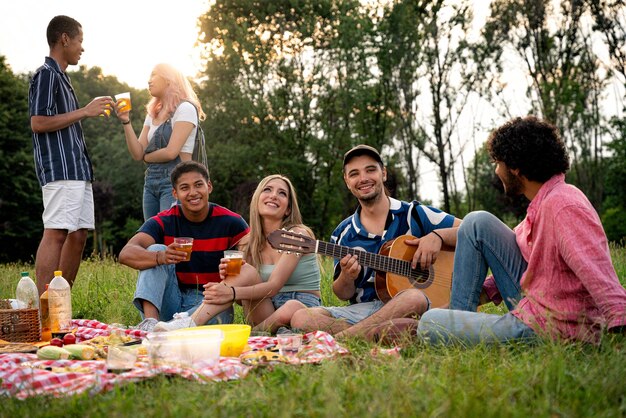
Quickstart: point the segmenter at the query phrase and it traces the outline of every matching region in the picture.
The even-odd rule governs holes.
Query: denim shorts
[[[308,308],[313,307],[317,307],[321,306],[321,299],[312,293],[294,291],[296,292],[281,292],[272,297],[272,302],[275,309],[278,309],[288,301],[293,299],[297,300],[301,302]]]
[[[199,289],[188,289],[179,287],[174,264],[168,264],[153,267],[140,271],[134,296],[133,303],[140,313],[143,320],[144,316],[142,301],[147,301],[156,307],[159,312],[159,320],[164,321],[170,321],[175,313],[188,312],[190,316],[200,307],[204,299],[203,291]],[[234,318],[234,307],[230,307],[210,320],[207,324],[222,323],[232,323]],[[167,247],[162,244],[154,244],[148,247],[148,251],[162,251]]]
[[[327,310],[333,318],[344,320],[350,324],[353,325],[370,316],[379,310],[385,304],[379,300],[375,300],[373,301],[353,304],[348,306],[334,307],[323,307],[323,309]]]

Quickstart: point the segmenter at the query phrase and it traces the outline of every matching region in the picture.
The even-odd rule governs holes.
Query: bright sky
[[[160,62],[170,63],[188,76],[195,77],[200,68],[200,57],[194,46],[198,36],[197,18],[208,9],[209,0],[110,0],[99,2],[79,0],[3,0],[0,9],[0,55],[4,56],[14,73],[24,73],[36,70],[43,62],[49,51],[46,39],[46,28],[52,17],[63,14],[74,18],[82,24],[84,35],[83,46],[85,50],[78,65],[95,66],[101,67],[105,75],[111,75],[136,88],[147,88],[147,80],[154,65]],[[76,70],[78,66],[69,66],[69,70]]]

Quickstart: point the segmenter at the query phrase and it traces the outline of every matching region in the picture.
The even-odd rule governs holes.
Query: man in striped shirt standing
[[[114,104],[111,98],[95,98],[86,107],[80,108],[69,78],[65,71],[68,65],[77,65],[83,51],[83,33],[81,24],[68,16],[56,16],[49,23],[47,30],[47,40],[50,47],[50,53],[45,62],[35,73],[30,83],[29,102],[36,174],[42,187],[44,210],[42,217],[44,225],[44,233],[38,249],[35,262],[38,290],[43,293],[46,284],[50,282],[55,270],[62,270],[65,277],[72,286],[76,276],[89,229],[94,229],[94,208],[92,188],[93,170],[82,132],[81,120],[88,117],[96,117],[104,114],[106,108]]]

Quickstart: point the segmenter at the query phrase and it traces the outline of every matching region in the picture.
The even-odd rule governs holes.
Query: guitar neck
[[[376,270],[408,277],[411,271],[411,266],[409,261],[394,258],[349,247],[339,245],[317,240],[315,252],[319,254],[335,258],[340,259],[349,254],[357,255],[359,263],[363,266],[372,268]]]

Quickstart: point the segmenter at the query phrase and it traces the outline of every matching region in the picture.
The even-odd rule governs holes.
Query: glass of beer
[[[240,273],[241,267],[243,263],[243,251],[235,250],[224,250],[224,256],[227,260],[227,268],[226,272],[229,276],[233,275],[237,275]]]
[[[104,112],[99,115],[101,117],[105,117],[103,116],[109,117],[111,113],[111,105],[107,104],[105,109]],[[108,98],[112,100],[113,99],[109,96],[98,96],[100,97],[96,97],[96,99],[104,98]]]
[[[130,111],[132,108],[131,101],[130,92],[126,92],[115,95],[116,104],[118,112],[123,112]]]
[[[175,246],[174,247],[176,250],[185,252],[186,254],[184,261],[186,262],[190,260],[191,255],[193,246],[193,238],[187,237],[175,237],[174,242]]]

